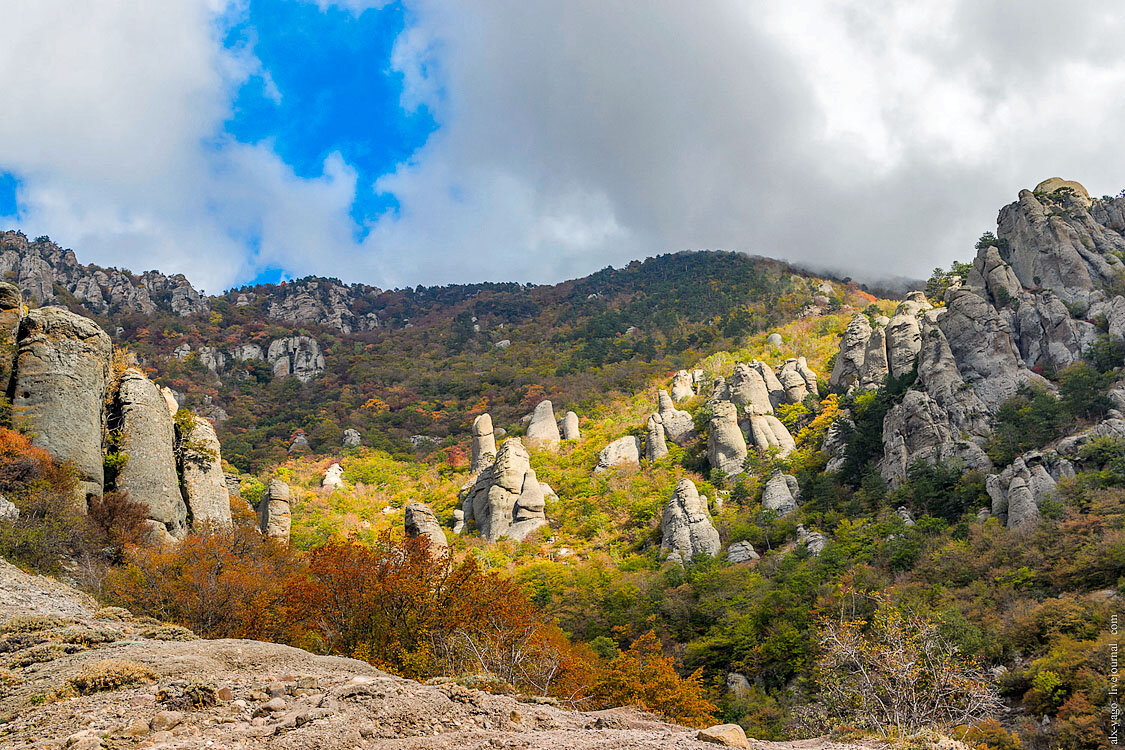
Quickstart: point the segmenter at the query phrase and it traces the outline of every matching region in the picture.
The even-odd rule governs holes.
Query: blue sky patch
[[[16,216],[18,212],[17,197],[17,193],[20,183],[18,179],[13,174],[5,172],[0,172],[0,216]]]
[[[407,22],[405,11],[398,3],[356,14],[332,6],[322,12],[314,3],[291,0],[251,0],[245,16],[232,26],[225,40],[229,48],[250,47],[262,64],[263,73],[246,82],[234,99],[234,114],[225,131],[239,141],[254,144],[269,138],[273,151],[302,178],[320,177],[326,156],[337,151],[358,174],[358,190],[351,209],[358,240],[367,234],[365,225],[398,205],[392,196],[376,193],[372,187],[377,178],[390,172],[420,147],[437,127],[429,111],[424,108],[408,113],[401,108],[402,76],[389,67],[393,44]]]

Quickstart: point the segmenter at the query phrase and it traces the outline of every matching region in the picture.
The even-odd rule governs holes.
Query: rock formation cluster
[[[465,525],[474,524],[484,538],[492,543],[506,537],[521,542],[533,532],[547,525],[545,510],[547,491],[531,467],[529,453],[518,438],[509,438],[500,447],[493,462],[485,466],[461,492],[462,514],[461,522]]]
[[[60,307],[38,307],[20,318],[19,291],[12,285],[0,281],[0,334],[16,352],[10,371],[8,389],[15,418],[28,426],[35,444],[74,467],[79,478],[74,508],[85,513],[88,499],[106,492],[106,449],[114,454],[110,486],[146,508],[146,538],[157,542],[181,538],[191,524],[231,524],[230,499],[222,469],[219,444],[212,425],[186,411],[177,417],[178,403],[169,389],[159,387],[134,366],[111,372],[112,345],[110,338],[94,321]],[[103,445],[103,431],[108,437],[108,445]]]
[[[881,474],[892,487],[904,480],[911,466],[920,461],[952,463],[986,473],[992,514],[1012,529],[1035,523],[1040,503],[1053,493],[1057,480],[1072,473],[1081,436],[1063,439],[1056,446],[1020,457],[1007,467],[994,466],[984,451],[996,410],[1025,384],[1055,390],[1037,371],[1057,372],[1079,361],[1099,334],[1093,320],[1103,320],[1111,338],[1125,339],[1125,297],[1116,293],[1116,281],[1125,270],[1125,198],[1093,200],[1079,183],[1053,178],[1020,193],[1017,201],[1000,210],[996,235],[980,242],[975,260],[965,277],[953,279],[941,306],[934,309],[921,292],[910,293],[890,318],[857,315],[847,326],[830,380],[835,389],[879,388],[888,377],[914,382],[884,418]],[[847,415],[842,415],[826,439],[830,470],[842,466],[842,441]],[[1118,435],[1115,416],[1087,432]]]

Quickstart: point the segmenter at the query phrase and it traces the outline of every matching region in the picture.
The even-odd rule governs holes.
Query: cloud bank
[[[368,175],[331,153],[319,175],[298,177],[267,140],[244,144],[223,133],[236,93],[249,79],[270,80],[251,48],[226,46],[222,28],[243,10],[236,4],[171,1],[158,4],[98,3],[96,10],[48,0],[1,12],[14,43],[0,48],[0,96],[12,117],[0,118],[0,168],[20,178],[19,218],[6,221],[74,246],[84,261],[183,272],[211,291],[247,278],[266,265],[388,286],[493,280],[554,281],[664,251],[731,248],[862,276],[926,275],[932,267],[971,255],[972,242],[1019,189],[1056,175],[1081,181],[1096,195],[1125,187],[1125,156],[1115,143],[1125,101],[1115,95],[1125,83],[1124,12],[1097,6],[997,2],[660,2],[449,2],[405,0],[407,22],[383,68],[402,79],[401,116],[426,107],[438,126],[421,148],[382,175]],[[357,226],[353,206],[374,197],[391,198],[395,208]],[[383,3],[315,1],[324,12],[379,13]]]

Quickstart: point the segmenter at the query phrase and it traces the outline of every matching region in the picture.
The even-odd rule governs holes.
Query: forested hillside
[[[127,512],[90,504],[81,534],[44,511],[38,476],[55,483],[53,464],[15,432],[0,433],[25,472],[0,477],[0,490],[28,511],[2,529],[1,553],[37,567],[61,564],[34,552],[39,534],[87,562],[88,587],[105,600],[216,637],[256,637],[359,658],[414,679],[453,678],[497,692],[529,692],[583,708],[633,703],[685,723],[734,722],[761,739],[881,737],[919,747],[937,747],[936,731],[979,748],[1099,748],[1109,741],[1111,626],[1125,583],[1125,198],[1091,198],[1079,184],[1055,179],[1021,192],[966,257],[902,300],[878,299],[850,283],[811,277],[781,263],[720,252],[667,255],[550,288],[491,285],[383,292],[317,279],[205,298],[206,310],[107,310],[99,318],[153,375],[217,424],[231,492],[231,520],[218,530],[199,523],[177,543],[147,548],[116,532]]]

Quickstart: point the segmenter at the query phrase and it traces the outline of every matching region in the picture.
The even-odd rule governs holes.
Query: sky
[[[870,280],[899,276],[925,278],[934,267],[971,257],[975,238],[994,227],[998,209],[1049,176],[1079,180],[1095,195],[1116,194],[1125,186],[1125,150],[1118,145],[1125,107],[1125,8],[1029,0],[856,1],[660,0],[401,0],[96,0],[0,0],[0,107],[0,224],[74,248],[83,263],[184,274],[205,291],[313,274],[388,287],[484,281],[554,282],[664,252],[705,249],[740,250]]]

